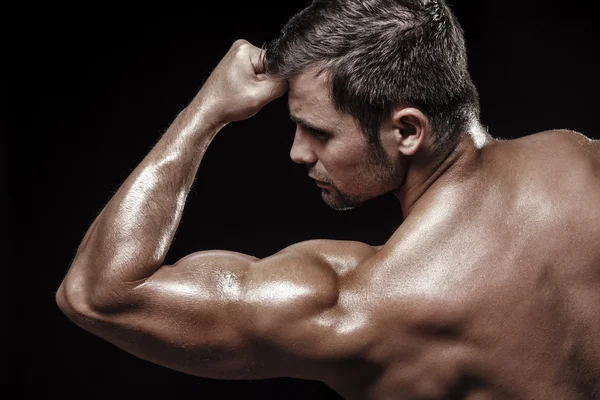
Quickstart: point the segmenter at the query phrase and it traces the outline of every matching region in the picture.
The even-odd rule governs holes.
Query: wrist
[[[178,115],[173,125],[178,131],[193,135],[208,138],[210,142],[226,124],[217,116],[207,104],[192,102],[184,109]]]
[[[210,94],[205,93],[201,90],[186,108],[186,111],[197,117],[201,120],[203,125],[211,129],[219,130],[229,123],[231,122],[219,108],[218,99]]]

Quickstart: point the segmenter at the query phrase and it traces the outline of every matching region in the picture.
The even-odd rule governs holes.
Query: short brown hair
[[[445,148],[456,144],[458,136],[474,118],[479,119],[480,111],[478,94],[468,71],[463,29],[445,2],[441,0],[316,0],[291,18],[282,31],[280,36],[266,45],[265,68],[267,74],[288,80],[314,67],[320,73],[327,72],[330,82],[332,99],[337,109],[356,118],[371,143],[379,143],[379,129],[382,122],[389,118],[393,105],[406,104],[420,108],[432,121],[436,145]]]

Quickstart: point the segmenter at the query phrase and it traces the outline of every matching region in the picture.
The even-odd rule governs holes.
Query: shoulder
[[[548,130],[524,137],[523,140],[532,144],[533,145],[539,145],[549,149],[555,150],[570,154],[579,153],[582,155],[587,154],[591,152],[598,151],[598,142],[580,132],[562,129],[563,130]]]
[[[343,240],[319,239],[315,239],[293,244],[281,251],[290,252],[290,251],[305,252],[316,252],[325,254],[329,254],[343,252],[348,252],[352,254],[371,254],[382,246],[372,246],[363,242]]]
[[[550,189],[555,188],[557,184],[561,187],[568,189],[571,183],[584,181],[592,178],[597,175],[600,167],[600,141],[594,140],[579,132],[568,130],[548,130],[522,137],[514,140],[500,141],[496,153],[498,170],[506,172],[509,182],[519,177],[518,182],[525,180],[541,185]]]
[[[334,376],[337,367],[348,359],[363,360],[367,348],[371,346],[373,338],[370,323],[369,309],[363,306],[368,298],[364,290],[364,283],[356,280],[353,272],[377,250],[361,242],[326,240],[312,240],[294,244],[269,257],[253,262],[243,283],[243,302],[251,306],[246,307],[246,318],[252,323],[248,325],[250,335],[264,345],[277,352],[286,354],[288,361],[297,360],[298,367],[285,366],[293,369],[287,376],[322,380],[325,375]],[[319,366],[309,370],[302,367],[309,360],[318,360]]]
[[[312,259],[326,266],[339,276],[345,275],[356,268],[378,252],[382,246],[372,246],[363,242],[353,241],[346,241],[323,239],[315,239],[294,244],[273,255],[279,257],[299,256]]]
[[[597,180],[600,175],[600,141],[591,139],[591,138],[579,132],[568,130],[553,130],[546,131],[533,135],[547,151],[539,150],[548,155],[548,158],[553,161],[557,167],[562,169],[565,177],[571,178],[571,182],[583,183],[590,179]]]
[[[266,325],[279,324],[281,320],[304,318],[310,315],[314,316],[333,309],[340,309],[343,302],[340,297],[356,286],[352,272],[377,251],[370,246],[361,242],[326,240],[312,240],[294,244],[269,257],[254,261],[250,266],[245,280],[244,289],[250,302],[261,304],[260,309],[268,308],[270,312],[257,317],[266,321]],[[276,295],[281,296],[275,300]]]

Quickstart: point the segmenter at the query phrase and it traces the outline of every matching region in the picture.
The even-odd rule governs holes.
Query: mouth
[[[316,185],[323,188],[331,186],[329,183],[322,181],[316,179],[311,177],[311,179],[313,179],[315,181]]]
[[[315,181],[316,185],[320,187],[326,187],[324,186],[330,187],[332,186],[331,183],[327,182],[323,180],[317,179],[309,170],[309,175],[308,173],[309,178],[310,178]]]

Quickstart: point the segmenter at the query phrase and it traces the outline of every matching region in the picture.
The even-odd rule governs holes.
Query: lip
[[[322,188],[324,188],[330,186],[330,185],[326,183],[321,181],[315,180],[316,185]]]

